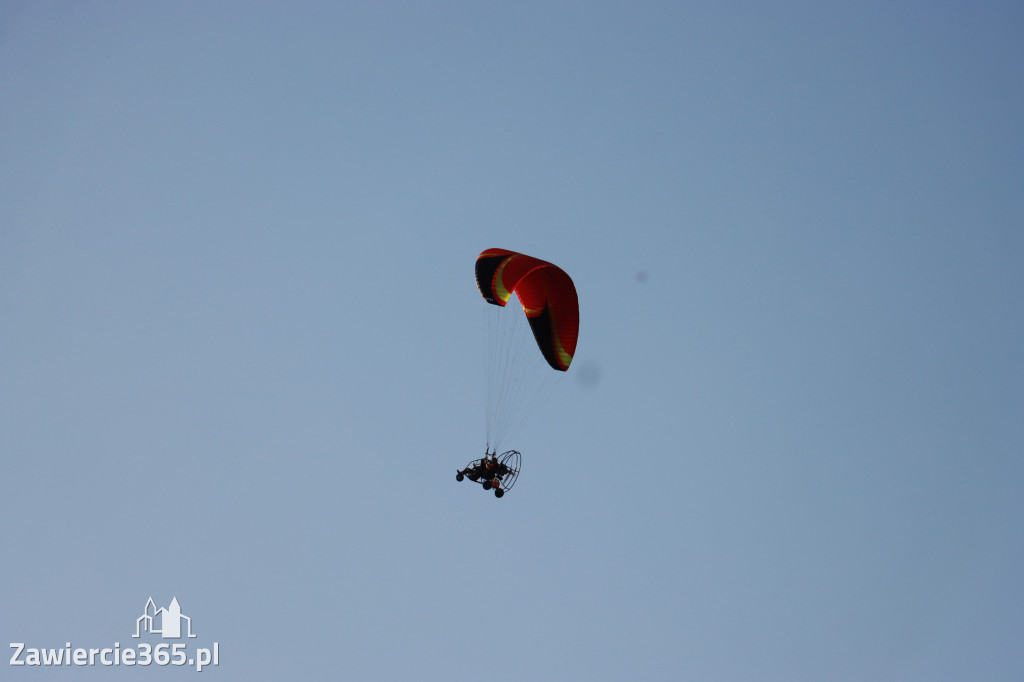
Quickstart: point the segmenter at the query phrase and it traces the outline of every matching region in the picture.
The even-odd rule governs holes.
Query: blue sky
[[[128,645],[147,598],[165,606],[176,596],[205,646],[219,642],[221,679],[494,680],[1019,680],[1024,673],[1024,502],[1019,490],[1024,470],[1024,12],[1012,3],[458,3],[3,3],[0,12],[0,515],[5,521],[0,622],[3,640],[40,647]],[[517,488],[499,501],[454,480],[454,470],[481,453],[485,439],[482,307],[473,279],[474,257],[486,247],[512,248],[559,264],[576,281],[582,323],[575,365],[511,443],[525,458]],[[171,668],[77,668],[75,679],[182,675]],[[40,668],[35,679],[73,674]]]

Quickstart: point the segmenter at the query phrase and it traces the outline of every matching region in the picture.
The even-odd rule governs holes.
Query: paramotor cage
[[[476,459],[471,462],[463,469],[457,472],[456,480],[461,481],[466,478],[481,485],[485,491],[493,488],[496,497],[500,498],[513,487],[518,477],[521,467],[521,454],[513,449],[503,453],[494,460],[487,458]],[[493,463],[488,466],[488,461]]]

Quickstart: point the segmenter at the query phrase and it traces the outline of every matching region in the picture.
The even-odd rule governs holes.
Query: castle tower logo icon
[[[151,596],[146,602],[143,615],[137,619],[136,633],[132,636],[139,639],[141,630],[154,634],[160,634],[165,639],[179,639],[182,635],[182,620],[187,624],[187,638],[196,638],[191,629],[191,619],[181,613],[181,608],[175,596],[167,608],[157,608]]]

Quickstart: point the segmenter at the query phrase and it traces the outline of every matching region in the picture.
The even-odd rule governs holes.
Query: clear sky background
[[[204,646],[220,642],[220,666],[203,672],[227,680],[357,680],[1015,681],[1024,679],[1024,17],[1020,2],[336,2],[6,2],[0,13],[0,640],[42,647],[127,645],[148,596],[164,607],[176,596]],[[574,367],[510,445],[524,452],[517,488],[500,501],[453,477],[485,444],[482,302],[472,277],[475,256],[486,247],[512,248],[559,264],[576,280],[582,329]],[[190,675],[171,668],[7,669],[3,679],[125,679]]]

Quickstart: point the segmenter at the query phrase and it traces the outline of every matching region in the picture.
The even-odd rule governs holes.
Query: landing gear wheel
[[[494,493],[496,498],[500,498],[504,496],[504,492],[506,492],[501,488],[495,488]]]
[[[491,481],[489,480],[485,480],[482,484],[482,486],[485,491],[491,489],[492,485]]]
[[[456,481],[460,482],[464,480],[464,476],[462,472],[458,472],[456,476]]]

